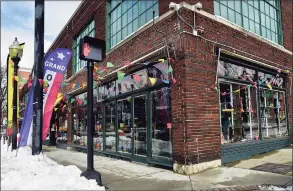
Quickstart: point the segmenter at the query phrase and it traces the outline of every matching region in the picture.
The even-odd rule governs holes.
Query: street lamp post
[[[18,149],[17,148],[17,93],[18,89],[17,84],[17,82],[14,78],[13,85],[13,118],[12,137],[12,150]],[[11,46],[9,48],[9,54],[11,58],[11,59],[14,63],[14,76],[16,76],[18,75],[18,71],[19,65],[18,67],[19,61],[20,61],[22,56],[23,50],[20,45],[16,37],[15,40]],[[11,80],[10,78],[9,80]]]

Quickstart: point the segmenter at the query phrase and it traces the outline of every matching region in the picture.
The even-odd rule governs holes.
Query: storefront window
[[[81,146],[85,146],[87,145],[87,141],[86,136],[87,136],[86,129],[86,107],[82,106],[81,107],[77,107],[72,109],[73,123],[73,144],[79,145]]]
[[[270,74],[266,74],[262,72],[259,72],[258,75],[259,80],[264,82],[263,83],[264,85],[268,82],[272,85],[270,86],[281,88],[285,87],[284,86],[284,79],[278,75],[274,75],[276,76]]]
[[[139,76],[140,76],[140,79],[137,83],[135,80],[135,83],[139,89],[142,88],[147,87],[148,85],[148,79],[147,70],[145,69],[141,70],[140,70],[134,73],[135,74]]]
[[[286,117],[285,104],[285,92],[275,91],[274,90],[262,89],[261,92],[260,103],[262,122],[261,120],[262,132],[262,136],[265,138],[273,138],[283,136],[287,136],[288,134]]]
[[[163,80],[167,80],[169,79],[168,68],[168,64],[166,63],[161,62],[159,63],[158,63],[148,68],[147,67],[148,77],[155,78],[157,79],[155,84],[153,85],[156,85],[163,82]]]
[[[252,82],[256,80],[256,74],[255,70],[250,69],[240,66],[225,62],[221,61],[218,64],[218,75],[223,77],[227,77]]]
[[[116,140],[115,123],[115,101],[112,102],[106,103],[105,104],[105,130],[106,146],[106,150],[116,151]]]
[[[131,137],[132,137],[131,118],[131,97],[126,97],[128,98],[122,99],[117,101],[117,110],[118,126],[118,130],[119,144],[118,151],[132,153],[132,141]]]
[[[61,117],[58,119],[56,120],[59,120],[59,125],[58,127],[55,123],[53,126],[55,126],[52,128],[56,128],[57,138],[56,142],[60,144],[67,144],[67,117]]]
[[[95,123],[94,140],[94,148],[97,150],[102,150],[103,148],[103,130],[102,126],[103,122],[103,109],[101,104],[100,104],[94,109],[95,115]]]
[[[124,93],[125,93],[138,89],[137,83],[136,85],[135,82],[132,77],[131,75],[127,75],[129,76],[125,76],[122,80],[118,81],[117,82],[116,95],[120,95]]]
[[[222,143],[227,143],[243,141],[250,140],[258,140],[259,136],[257,110],[257,100],[256,91],[254,87],[241,84],[232,83],[228,83],[222,82],[220,86],[221,115]]]
[[[172,158],[172,154],[171,133],[172,124],[171,121],[171,107],[170,88],[168,87],[165,87],[151,93],[152,101],[152,156],[155,157],[161,157]]]
[[[146,108],[146,97],[145,95],[142,95],[134,97],[134,122],[133,126],[134,130],[134,153],[135,155],[139,155],[146,156],[147,154],[147,126],[146,117],[147,113]]]
[[[116,95],[116,82],[114,81],[112,82],[111,82],[105,85],[105,97],[108,98],[112,97]]]

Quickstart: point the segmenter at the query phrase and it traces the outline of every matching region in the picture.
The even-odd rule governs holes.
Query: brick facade
[[[217,61],[216,49],[220,48],[260,62],[279,67],[283,66],[292,68],[292,35],[292,2],[288,0],[281,1],[282,24],[284,47],[278,45],[274,45],[266,40],[242,29],[238,30],[225,24],[225,22],[220,22],[213,16],[214,10],[213,0],[202,0],[203,11],[195,13],[195,22],[196,26],[200,26],[204,29],[199,38],[187,33],[182,33],[174,28],[179,22],[183,32],[184,31],[192,32],[190,27],[178,19],[175,12],[171,13],[168,6],[170,2],[180,3],[180,0],[159,0],[159,12],[160,18],[165,17],[156,23],[158,29],[168,34],[168,42],[174,49],[171,50],[171,57],[177,59],[172,66],[174,70],[173,75],[177,82],[171,86],[172,120],[172,139],[173,157],[174,163],[192,165],[221,159],[226,148],[221,146],[220,134],[221,135],[220,125],[219,100],[218,93],[209,89],[216,79]],[[60,47],[72,48],[74,38],[90,20],[91,18],[95,19],[96,38],[105,39],[106,35],[106,0],[98,1],[84,0],[80,7],[65,27],[51,47],[50,50]],[[123,42],[108,53],[102,65],[109,61],[116,65],[111,71],[123,66],[123,61],[133,61],[151,52],[164,45],[165,39],[163,35],[158,33],[150,24],[133,36]],[[72,77],[72,63],[70,63],[67,70],[67,82],[72,83],[79,83],[86,82],[86,70],[82,71]],[[194,15],[192,11],[185,8],[181,8],[180,13],[187,23],[193,24]],[[293,117],[292,94],[288,96],[290,123],[291,128],[293,121]],[[67,93],[71,91],[71,87],[63,87],[60,92]],[[186,0],[185,2],[192,4],[199,2],[194,0]],[[68,143],[71,143],[72,137],[68,136]],[[290,136],[292,142],[292,128],[290,129]],[[166,56],[163,51],[162,56]],[[67,125],[71,127],[71,122]]]

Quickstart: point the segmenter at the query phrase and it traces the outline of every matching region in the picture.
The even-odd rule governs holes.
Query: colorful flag
[[[48,93],[44,94],[43,107],[43,123],[42,140],[44,141],[46,138],[50,126],[50,122],[54,106],[60,87],[60,83],[56,83],[62,81],[68,64],[70,62],[72,54],[72,51],[68,49],[64,48],[58,48],[48,54],[47,58],[45,59],[44,66],[44,79],[48,81],[49,88]]]
[[[13,79],[12,81],[14,74],[14,64],[9,55],[8,54],[7,61],[7,94],[7,102],[8,112],[7,117],[9,122],[12,121],[13,115]],[[8,123],[8,127],[7,125],[8,130],[11,130],[12,128],[12,123]]]

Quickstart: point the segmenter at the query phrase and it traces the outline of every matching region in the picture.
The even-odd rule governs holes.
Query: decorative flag
[[[72,103],[76,100],[74,98],[71,98],[71,103]]]
[[[133,77],[134,81],[138,83],[139,81],[140,83],[141,77],[139,75],[135,74],[133,74]]]
[[[59,98],[64,95],[62,93],[58,93],[57,98]]]
[[[177,82],[175,78],[172,78],[173,85],[174,84]]]
[[[283,70],[279,69],[277,71],[278,73],[282,73],[280,72]]]
[[[232,91],[236,93],[240,92],[240,89],[234,91]]]
[[[257,82],[253,82],[253,87],[257,88]]]
[[[43,79],[38,79],[40,86],[43,86]]]
[[[105,72],[104,70],[100,70],[99,69],[98,74],[101,74]]]
[[[30,90],[27,106],[24,113],[24,118],[21,126],[19,140],[18,147],[30,145],[32,144],[32,136],[33,118],[33,97],[34,87],[36,86],[32,86],[32,87]],[[37,83],[35,80],[35,84]]]
[[[252,108],[250,108],[249,111],[251,113],[253,113],[254,112]]]
[[[19,77],[18,76],[14,76],[14,80],[17,81],[19,81]]]
[[[106,64],[107,68],[111,67],[115,67],[114,66],[111,62],[107,62],[107,66]]]
[[[9,122],[7,127],[7,134],[9,137],[11,130],[12,132],[12,123],[9,123],[12,122],[13,114],[13,79],[12,81],[14,74],[14,64],[9,55],[8,54],[7,61],[7,79],[9,79],[7,83],[7,109],[8,107],[7,116]]]
[[[162,80],[164,83],[169,84],[170,83],[169,80]]]
[[[157,79],[158,78],[155,78],[149,77],[149,79],[151,83],[152,86],[156,83]]]
[[[122,80],[125,75],[125,73],[120,71],[117,71],[117,73],[118,81]]]
[[[164,59],[160,59],[157,61],[161,62],[164,62]]]
[[[172,65],[169,65],[168,72],[169,73],[173,72],[173,70],[171,66]]]
[[[174,59],[170,58],[169,57],[169,62],[173,63],[174,61]]]
[[[84,82],[82,85],[82,88],[85,88],[86,86],[86,84]]]
[[[66,99],[69,100],[70,98],[70,96],[68,95],[66,95]]]
[[[42,138],[43,142],[45,140],[49,130],[50,124],[50,122],[55,102],[60,88],[60,83],[56,83],[62,81],[64,77],[64,74],[67,68],[67,66],[71,59],[72,53],[72,51],[68,49],[64,48],[59,48],[49,53],[45,60],[44,65],[44,79],[48,81],[49,89],[47,93],[48,94],[44,94],[43,106],[43,129],[42,134],[43,132]],[[53,62],[51,58],[55,59],[53,60]]]
[[[87,103],[87,100],[84,100],[84,105],[88,104]]]
[[[271,85],[268,81],[267,84],[266,84],[268,88],[272,90],[272,86]]]
[[[72,86],[72,88],[75,88],[76,84],[73,83]]]
[[[32,79],[29,79],[28,82],[28,87],[29,89],[32,85]]]
[[[240,111],[241,113],[245,112],[243,108],[242,107]]]
[[[66,100],[66,96],[63,95],[62,97],[62,101],[65,101]]]
[[[54,108],[54,111],[57,111],[58,109],[59,108]]]
[[[228,93],[224,92],[220,94],[223,96],[228,95],[226,94]]]

